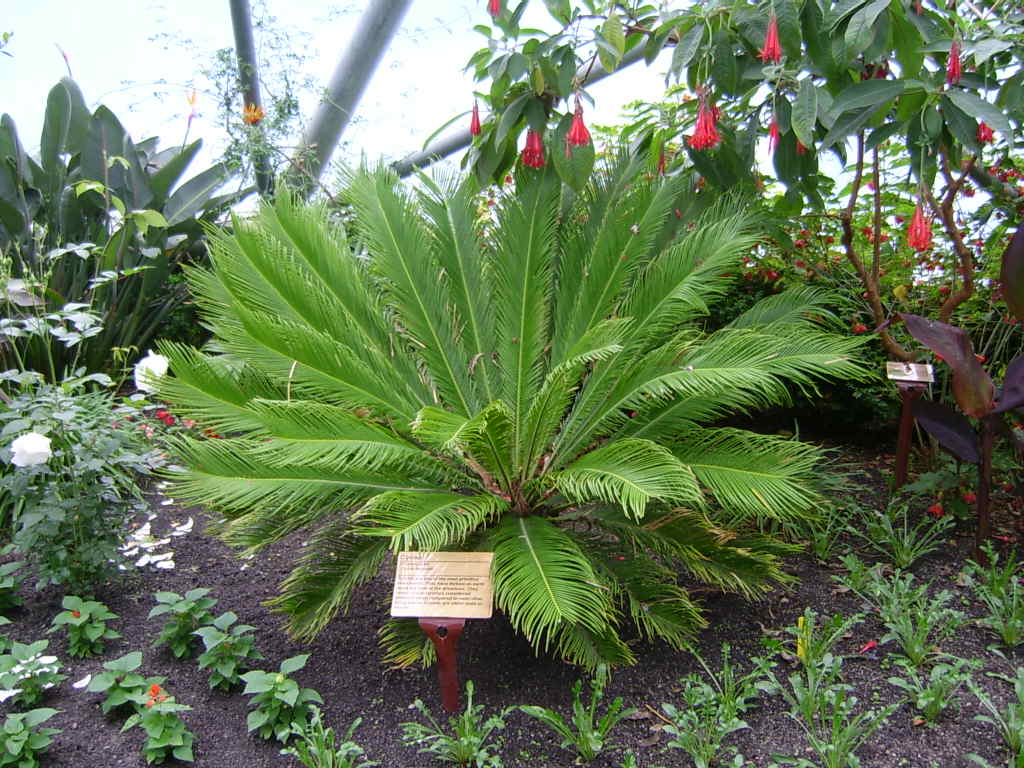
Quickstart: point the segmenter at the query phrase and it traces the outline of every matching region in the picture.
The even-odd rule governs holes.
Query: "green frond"
[[[347,611],[354,591],[375,577],[389,552],[387,540],[353,535],[346,521],[336,520],[319,529],[309,541],[297,566],[282,582],[280,594],[266,603],[275,610],[288,615],[288,630],[292,636],[302,639],[311,639],[324,629],[338,613]]]
[[[601,632],[596,632],[586,627],[576,624],[563,624],[555,630],[553,640],[556,652],[560,658],[584,668],[592,673],[598,665],[603,663],[615,666],[633,665],[636,661],[635,654],[621,638],[615,628],[609,627]]]
[[[352,518],[355,532],[360,535],[386,537],[390,538],[392,551],[439,551],[462,544],[470,533],[496,519],[510,506],[508,502],[490,494],[468,495],[449,493],[420,493],[397,491],[379,494],[368,501]]]
[[[406,668],[418,663],[424,668],[431,666],[436,660],[436,652],[432,642],[420,628],[417,619],[397,618],[389,618],[378,632],[379,644],[385,652],[382,661],[395,669]]]
[[[451,455],[458,456],[471,465],[472,470],[477,473],[486,472],[488,476],[506,490],[510,487],[512,478],[509,473],[512,466],[511,443],[513,430],[509,408],[502,400],[496,400],[472,417],[467,419],[430,406],[421,409],[412,425],[414,435],[419,439]]]
[[[644,556],[637,557],[625,556],[621,560],[615,557],[605,559],[605,566],[623,588],[630,616],[644,638],[650,641],[663,640],[676,650],[682,650],[698,631],[707,625],[698,605],[693,601],[688,592],[675,582],[675,574],[654,560]]]
[[[480,236],[477,230],[475,196],[479,189],[473,176],[469,176],[459,185],[454,178],[438,183],[427,179],[426,190],[421,196],[434,256],[443,271],[446,306],[450,306],[461,323],[459,340],[470,363],[469,375],[484,402],[491,402],[497,397],[496,366],[490,356],[495,333],[493,294],[489,270],[483,267],[484,254],[481,249]]]
[[[730,519],[790,519],[812,512],[821,500],[814,488],[815,470],[821,458],[821,452],[813,446],[769,435],[761,435],[737,429],[708,429],[691,431],[673,447],[673,453],[683,463],[692,469],[700,483],[709,489]]]
[[[225,358],[207,356],[188,346],[172,342],[161,342],[158,349],[168,358],[174,377],[163,377],[159,383],[160,396],[175,407],[181,417],[192,419],[206,427],[220,432],[244,432],[259,428],[261,421],[247,404],[254,397],[278,397],[282,393],[257,370],[247,366],[233,367]]]
[[[578,626],[600,636],[605,634],[614,614],[607,588],[602,584],[575,540],[564,531],[546,519],[534,516],[526,517],[506,516],[490,534],[490,549],[495,553],[492,568],[496,606],[509,618],[512,625],[536,647],[547,649],[565,628]]]
[[[175,495],[195,503],[204,504],[230,517],[238,517],[256,509],[277,510],[283,519],[299,514],[303,509],[344,510],[379,493],[394,490],[430,491],[439,489],[431,481],[418,479],[407,472],[377,472],[341,468],[335,471],[328,467],[311,465],[291,460],[289,455],[270,457],[260,452],[261,441],[242,439],[200,440],[179,437],[172,442],[172,448],[190,468],[173,475],[172,480]]]
[[[755,329],[778,328],[793,325],[816,327],[838,323],[838,318],[828,308],[830,297],[828,293],[809,286],[794,286],[781,293],[765,297],[725,327],[735,329]]]
[[[503,397],[510,407],[513,427],[513,466],[520,467],[526,415],[543,379],[545,350],[548,340],[551,284],[553,275],[555,213],[560,185],[553,169],[548,168],[542,171],[523,169],[517,176],[517,194],[506,199],[498,209],[498,224],[491,236],[494,253],[494,289],[496,320],[496,345],[501,373]]]
[[[620,506],[629,517],[639,520],[644,516],[647,505],[652,499],[672,503],[701,505],[703,500],[693,473],[676,459],[668,450],[650,441],[629,438],[615,441],[589,452],[563,470],[550,474],[548,479],[568,500],[581,504],[598,500]]]
[[[404,334],[415,344],[445,405],[466,416],[478,410],[481,404],[469,377],[470,359],[459,345],[452,343],[458,336],[451,308],[446,300],[445,279],[432,255],[429,238],[417,208],[397,183],[393,173],[381,171],[373,173],[364,171],[352,175],[347,184],[347,193],[361,221],[361,234],[367,238],[372,272],[379,280]]]
[[[650,440],[662,445],[671,445],[699,424],[712,422],[725,415],[727,409],[720,403],[709,398],[690,398],[681,398],[664,403],[656,404],[652,407],[627,413],[618,430],[612,434],[612,439],[623,437],[635,437]]]

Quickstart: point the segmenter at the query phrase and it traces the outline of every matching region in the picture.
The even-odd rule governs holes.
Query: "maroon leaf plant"
[[[1024,406],[1024,354],[1010,361],[1001,387],[997,387],[983,367],[966,331],[961,328],[910,314],[900,314],[909,332],[950,366],[952,374],[952,393],[960,410],[936,401],[919,400],[914,405],[914,415],[919,424],[960,460],[978,465],[977,522],[974,558],[981,558],[981,545],[990,538],[990,500],[993,444],[997,433],[1017,442],[1002,414]],[[1024,318],[1024,228],[1019,228],[1004,253],[1001,274],[1005,298],[1011,312],[1018,318]],[[979,429],[972,426],[971,417],[979,422]]]

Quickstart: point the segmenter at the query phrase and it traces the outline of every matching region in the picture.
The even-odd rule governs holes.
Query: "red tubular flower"
[[[925,251],[931,248],[932,244],[932,237],[931,222],[925,215],[922,207],[919,202],[916,206],[907,231],[907,245],[918,252]]]
[[[771,61],[775,63],[780,63],[782,53],[779,40],[777,17],[774,12],[770,14],[769,22],[764,44],[759,54],[759,58],[765,62]]]
[[[961,46],[959,40],[954,40],[951,44],[949,56],[947,64],[946,83],[956,85],[960,82],[962,72],[961,57]]]
[[[714,148],[721,140],[716,128],[716,119],[715,108],[709,108],[703,96],[700,103],[695,131],[688,139],[688,143],[692,148],[700,150]]]
[[[470,135],[475,136],[480,135],[481,131],[481,123],[477,101],[474,101],[471,118],[470,129]]]
[[[578,96],[575,102],[575,111],[571,126],[567,134],[566,139],[568,144],[574,146],[583,146],[589,144],[591,140],[591,136],[583,120],[583,108]]]
[[[769,153],[774,153],[775,149],[778,147],[780,135],[780,131],[776,116],[773,114],[769,128],[768,149]]]
[[[526,166],[539,169],[545,166],[544,148],[540,134],[531,128],[527,130],[526,144],[521,154],[522,163]]]
[[[995,139],[993,129],[983,121],[981,121],[978,126],[977,133],[977,140],[981,143],[992,143]]]
[[[488,10],[491,16],[495,18],[501,14],[501,0],[489,0],[488,6]]]

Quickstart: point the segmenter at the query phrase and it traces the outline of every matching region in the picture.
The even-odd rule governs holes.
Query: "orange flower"
[[[161,685],[153,683],[148,690],[148,694],[150,698],[154,698],[161,694],[162,690]]]
[[[73,610],[72,609],[71,614],[76,619],[81,617],[81,612],[77,610]]]
[[[242,121],[249,125],[257,125],[265,116],[265,112],[260,106],[253,104],[246,104],[243,111]]]

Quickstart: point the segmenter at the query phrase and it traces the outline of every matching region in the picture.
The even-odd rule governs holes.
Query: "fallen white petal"
[[[90,682],[92,678],[92,674],[87,674],[86,676],[72,684],[72,687],[76,689],[81,689],[86,687]]]
[[[21,692],[21,689],[13,689],[9,690],[0,690],[0,702],[4,701],[9,698],[11,698]]]
[[[163,569],[167,570],[175,568],[175,563],[171,560],[166,560],[155,563],[155,567],[159,569]]]

